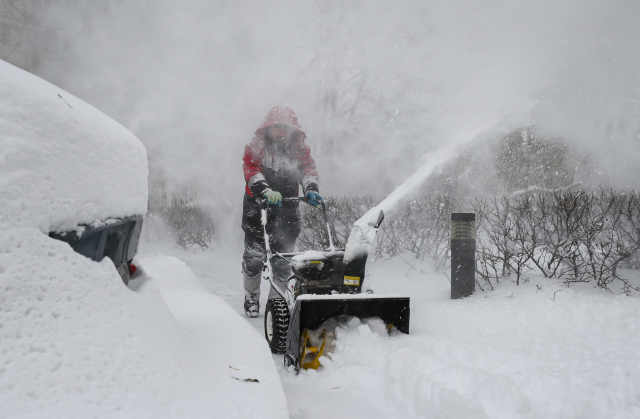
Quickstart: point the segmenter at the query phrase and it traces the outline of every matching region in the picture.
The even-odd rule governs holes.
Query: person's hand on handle
[[[271,205],[275,205],[282,206],[283,198],[280,192],[274,191],[270,189],[268,189],[263,193],[263,197],[266,199],[268,204]]]
[[[314,206],[318,206],[323,200],[322,196],[318,193],[313,191],[309,191],[306,195],[307,201],[310,204]]]

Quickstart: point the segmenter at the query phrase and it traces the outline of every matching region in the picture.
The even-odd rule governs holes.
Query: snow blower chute
[[[324,201],[321,205],[329,240],[329,249],[325,251],[311,251],[295,253],[272,253],[266,226],[269,209],[265,201],[261,200],[262,222],[267,256],[261,278],[269,281],[280,297],[268,300],[265,313],[265,336],[273,353],[284,353],[285,366],[294,366],[295,370],[312,368],[317,369],[320,365],[319,358],[326,353],[327,331],[323,326],[330,319],[356,317],[360,319],[379,318],[384,322],[388,331],[393,329],[409,334],[410,297],[376,295],[362,290],[367,259],[376,231],[385,217],[381,210],[376,221],[363,228],[354,227],[344,250],[334,249]],[[271,258],[279,257],[288,261],[293,271],[284,290],[274,282]],[[298,200],[306,202],[305,198],[285,198],[285,200]]]

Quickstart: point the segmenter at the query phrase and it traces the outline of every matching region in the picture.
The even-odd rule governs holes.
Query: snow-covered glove
[[[274,191],[270,189],[269,189],[264,192],[263,197],[268,201],[266,202],[270,205],[276,205],[281,206],[282,204],[283,198],[280,192]]]
[[[323,197],[322,199],[321,195],[316,192],[312,191],[308,191],[306,195],[307,201],[310,204],[314,206],[318,206],[322,201],[323,203]]]

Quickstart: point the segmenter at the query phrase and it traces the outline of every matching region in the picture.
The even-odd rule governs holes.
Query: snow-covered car
[[[135,269],[131,262],[136,253],[147,202],[147,179],[148,169],[145,147],[133,134],[113,120],[81,100],[41,79],[0,60],[0,228],[35,227],[49,236],[69,243],[75,251],[97,261],[109,256],[126,284]]]
[[[180,259],[162,256],[146,258],[159,281],[142,271],[126,288],[110,260],[127,263],[135,252],[137,239],[147,201],[147,164],[145,148],[133,134],[89,105],[45,81],[0,61],[0,418],[198,418],[259,417],[274,419],[288,418],[286,399],[265,340],[224,301],[204,288],[194,273]],[[106,256],[101,262],[90,260]],[[169,307],[167,301],[179,304]]]
[[[129,217],[96,221],[89,225],[84,225],[76,230],[60,232],[49,232],[50,237],[69,243],[75,251],[95,261],[100,261],[105,257],[110,257],[126,285],[134,274],[135,276],[138,267],[132,262],[138,251],[138,247],[143,221],[141,214]]]

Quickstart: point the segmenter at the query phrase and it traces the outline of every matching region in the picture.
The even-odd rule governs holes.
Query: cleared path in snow
[[[202,333],[207,326],[206,321],[202,321],[203,314],[198,314],[202,310],[205,314],[209,309],[203,298],[201,286],[193,285],[199,281],[188,278],[180,279],[178,272],[170,272],[166,270],[168,254],[176,256],[188,265],[202,283],[212,292],[221,297],[240,315],[235,318],[251,325],[256,332],[255,338],[261,342],[257,344],[253,338],[251,342],[229,342],[227,348],[241,347],[256,354],[263,360],[265,355],[272,360],[278,371],[287,400],[290,419],[362,418],[373,419],[390,419],[404,417],[377,392],[366,388],[344,388],[339,385],[320,385],[313,376],[318,373],[308,372],[298,376],[285,370],[283,363],[283,355],[271,355],[263,335],[263,314],[268,292],[268,284],[262,284],[260,317],[252,319],[246,318],[242,306],[244,297],[240,269],[240,256],[222,255],[218,253],[186,252],[169,246],[150,243],[143,243],[139,254],[141,265],[159,282],[163,296],[180,323],[193,324]],[[213,345],[219,333],[208,333],[210,342],[205,345]],[[200,287],[195,294],[189,292],[190,287]],[[176,293],[177,288],[187,288]],[[263,417],[259,413],[255,417]],[[234,322],[230,327],[236,327]]]
[[[219,387],[211,388],[211,393],[224,388],[227,397],[238,400],[232,404],[242,408],[232,416],[239,418],[265,418],[282,419],[287,417],[287,405],[276,369],[271,365],[268,346],[223,300],[206,289],[190,268],[176,257],[160,255],[145,255],[138,259],[144,270],[159,286],[162,297],[178,323],[191,333],[194,344],[193,350],[199,359],[208,364],[201,367],[217,377]]]

